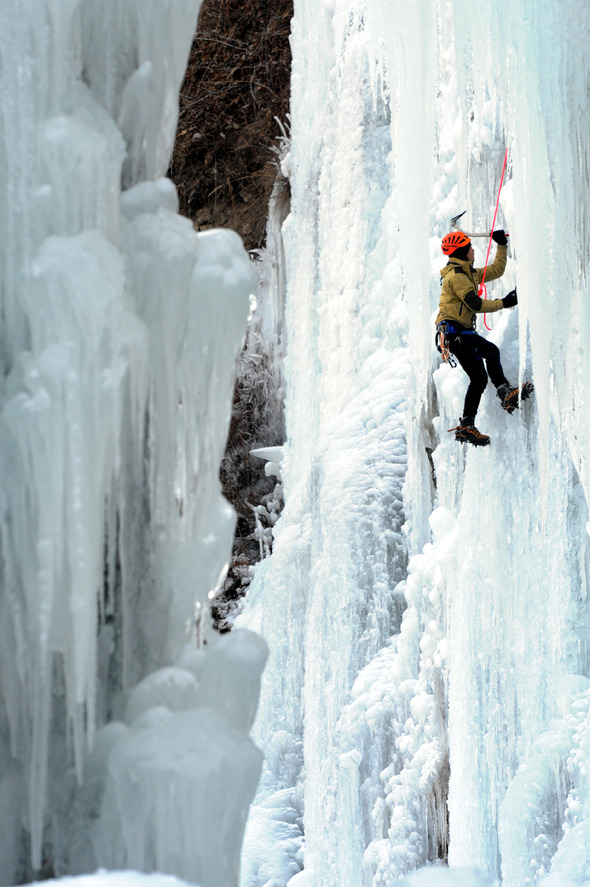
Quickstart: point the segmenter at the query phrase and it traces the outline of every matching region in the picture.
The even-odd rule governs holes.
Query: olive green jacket
[[[442,286],[439,312],[436,319],[436,324],[446,319],[466,329],[475,329],[475,314],[480,313],[491,313],[503,309],[502,299],[482,299],[478,294],[478,287],[482,280],[484,269],[471,267],[467,261],[451,257],[447,265],[441,270]],[[486,282],[499,278],[504,273],[507,257],[507,247],[498,244],[494,261],[487,269],[485,278]]]

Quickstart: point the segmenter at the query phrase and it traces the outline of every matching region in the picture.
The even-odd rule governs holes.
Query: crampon
[[[525,382],[520,387],[509,389],[505,395],[501,399],[501,407],[510,414],[516,409],[519,408],[520,402],[529,398],[534,390],[533,384],[529,382]]]
[[[490,442],[489,436],[483,434],[472,424],[467,424],[460,421],[459,425],[453,428],[449,429],[449,432],[455,431],[455,440],[463,443],[466,442],[476,446],[487,446]]]

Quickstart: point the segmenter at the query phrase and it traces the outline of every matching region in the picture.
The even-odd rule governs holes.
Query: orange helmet
[[[450,255],[459,248],[471,245],[471,239],[462,231],[457,230],[451,232],[443,237],[441,244],[442,250],[445,255]]]

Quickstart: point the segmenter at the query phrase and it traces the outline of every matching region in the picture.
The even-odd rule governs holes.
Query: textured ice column
[[[587,767],[588,756],[590,749],[590,694],[587,690],[573,697],[567,725],[572,735],[570,750],[565,765],[567,775],[564,781],[569,790],[565,807],[558,808],[558,816],[564,809],[563,837],[558,833],[559,842],[556,851],[551,859],[549,870],[552,876],[568,878],[574,883],[582,883],[587,880],[590,872],[590,788]],[[553,849],[545,831],[539,830],[534,846],[536,851],[539,846]],[[558,782],[556,778],[550,782],[551,788]],[[559,802],[564,798],[558,793]],[[550,814],[555,811],[550,807]],[[563,769],[563,758],[561,764]]]
[[[514,180],[510,223],[512,251],[518,263],[521,360],[525,360],[527,328],[530,332],[531,358],[540,413],[539,452],[546,473],[549,419],[550,412],[567,435],[588,496],[585,449],[587,440],[576,425],[587,413],[585,386],[580,382],[587,377],[587,352],[581,345],[587,329],[588,207],[582,195],[588,180],[588,145],[580,130],[585,116],[586,77],[580,75],[587,65],[586,45],[569,42],[572,29],[587,30],[590,19],[588,10],[565,4],[522,2],[503,10],[495,4],[481,7],[463,2],[456,4],[457,44],[464,48],[458,64],[463,108],[469,104],[478,118],[486,105],[491,105],[493,125],[503,133],[509,152],[509,172]],[[559,323],[545,322],[558,311]],[[526,58],[526,75],[520,68]]]
[[[103,581],[104,525],[105,498],[114,470],[121,426],[122,394],[117,384],[125,377],[128,350],[134,342],[140,351],[144,333],[138,319],[130,314],[123,301],[123,267],[116,249],[96,231],[73,238],[49,238],[37,257],[23,304],[39,306],[31,311],[30,335],[33,352],[23,352],[5,390],[9,395],[0,418],[0,432],[4,482],[2,489],[2,531],[6,609],[2,630],[15,636],[3,649],[15,651],[17,670],[8,657],[1,674],[5,698],[10,699],[8,712],[13,752],[29,762],[28,785],[31,821],[38,836],[43,817],[54,650],[62,654],[65,668],[68,716],[74,733],[74,746],[80,767],[84,731],[91,737],[96,717],[95,694],[97,596]]]
[[[257,707],[260,677],[267,655],[266,643],[254,633],[239,629],[210,643],[199,665],[199,687],[193,675],[179,667],[154,674],[135,689],[127,712],[129,726],[113,744],[108,757],[105,792],[98,821],[91,833],[97,861],[110,868],[166,871],[207,887],[230,887],[237,884],[242,837],[249,805],[258,781],[263,756],[248,737]]]
[[[70,787],[72,762],[79,782],[96,727],[112,717],[118,695],[155,667],[169,661],[190,631],[195,603],[205,607],[229,553],[234,515],[221,497],[217,473],[229,421],[233,369],[242,341],[255,276],[237,234],[216,231],[199,238],[188,221],[178,218],[175,188],[159,178],[167,168],[176,125],[177,96],[198,14],[199,0],[84,2],[33,1],[24,5],[7,0],[0,9],[0,53],[4,78],[0,104],[0,234],[4,251],[0,269],[1,356],[0,419],[1,674],[0,729],[2,810],[12,810],[2,835],[3,880],[10,884],[23,874],[7,870],[30,849],[32,869],[39,870],[43,859],[67,869],[70,834],[60,832],[69,814],[55,812],[70,789],[78,810],[96,806],[101,790],[98,765],[91,773],[92,791]],[[49,797],[53,830],[44,832]],[[137,184],[120,202],[122,176],[125,188]],[[98,758],[109,756],[103,744]]]
[[[123,171],[125,187],[144,180],[153,180],[164,174],[167,168],[174,140],[178,115],[178,96],[202,0],[116,0],[106,5],[84,0],[79,7],[80,28],[78,38],[84,66],[84,76],[97,100],[116,122],[126,142],[127,152]]]
[[[170,657],[183,641],[183,624],[194,602],[207,603],[207,594],[214,589],[228,557],[235,517],[221,496],[217,467],[221,459],[229,420],[235,361],[243,340],[248,311],[247,293],[256,291],[257,281],[236,233],[220,230],[197,235],[189,221],[160,206],[154,213],[140,212],[145,194],[134,196],[135,188],[125,195],[126,213],[131,223],[126,227],[131,283],[138,298],[138,312],[149,329],[152,343],[149,399],[150,505],[151,519],[157,530],[154,555],[156,609],[138,614],[150,637],[168,623],[170,629],[164,649]]]
[[[579,771],[579,764],[585,754],[588,732],[588,679],[577,676],[563,680],[553,688],[562,717],[554,719],[549,730],[538,737],[531,752],[511,782],[501,805],[499,829],[503,882],[507,887],[518,884],[529,885],[537,883],[551,871],[566,873],[576,883],[580,883],[588,864],[587,843],[583,837],[587,827],[587,801],[586,776]]]
[[[270,644],[271,656],[264,680],[260,714],[255,730],[268,751],[269,766],[262,780],[245,849],[244,883],[262,883],[275,876],[283,883],[300,867],[301,777],[301,740],[305,747],[305,872],[302,876],[323,884],[351,877],[348,810],[340,819],[341,801],[349,795],[340,777],[342,746],[337,722],[358,671],[381,647],[401,616],[392,591],[405,566],[401,493],[406,461],[404,425],[406,368],[402,354],[404,305],[391,306],[386,267],[396,248],[385,208],[390,186],[390,129],[381,94],[372,92],[375,80],[363,12],[339,2],[332,8],[302,3],[296,11],[294,33],[301,56],[295,54],[292,141],[289,162],[292,191],[291,213],[283,229],[287,261],[287,448],[283,466],[287,499],[270,561],[262,565],[250,589],[253,622]],[[269,834],[284,845],[283,855],[274,852],[275,871],[259,849],[272,845]],[[319,77],[311,79],[317,62],[312,41],[327,51]],[[354,842],[354,871],[359,871],[362,852]],[[334,66],[327,77],[326,62]]]
[[[502,136],[510,149],[508,174],[514,177],[501,202],[508,216],[520,298],[517,317],[493,319],[494,340],[500,343],[509,379],[534,372],[536,406],[520,413],[520,425],[506,423],[494,413],[493,399],[483,402],[482,419],[486,431],[497,429],[499,452],[476,480],[476,467],[468,462],[460,516],[464,536],[474,524],[485,526],[480,544],[465,537],[458,587],[451,599],[449,649],[456,652],[450,662],[451,783],[450,788],[451,862],[477,862],[499,871],[495,848],[499,805],[506,794],[514,799],[520,790],[509,784],[520,762],[534,770],[535,744],[555,712],[551,687],[563,675],[587,672],[584,650],[587,619],[587,485],[582,453],[588,437],[575,426],[587,422],[586,395],[578,387],[586,372],[586,353],[576,343],[586,326],[587,308],[582,295],[586,290],[587,238],[579,233],[587,217],[587,204],[579,197],[586,164],[586,150],[579,141],[579,106],[586,84],[573,71],[586,69],[584,46],[569,51],[565,35],[573,23],[574,9],[523,3],[504,11],[494,5],[479,8],[463,3],[455,5],[455,40],[461,104],[472,126],[465,128],[470,203],[483,219],[490,219],[494,196],[486,167],[502,168],[495,145]],[[530,820],[504,825],[502,865],[509,883],[522,883],[522,865],[545,872],[565,814],[561,799],[543,822],[537,811],[539,796],[553,791],[551,781],[530,789]],[[508,451],[520,465],[518,487],[495,473]],[[531,835],[537,846],[514,848],[507,836],[510,829]],[[469,588],[478,589],[476,611],[469,601]],[[441,449],[434,462],[443,468],[447,457]],[[520,67],[527,58],[526,76]],[[502,491],[497,500],[492,488]],[[498,561],[500,549],[508,553]]]
[[[416,552],[429,540],[427,518],[432,499],[431,472],[425,448],[432,448],[430,371],[432,362],[432,343],[424,333],[430,328],[433,296],[433,281],[429,270],[428,239],[435,151],[435,103],[436,89],[434,75],[436,59],[437,15],[436,5],[426,0],[407,7],[402,3],[375,4],[371,26],[382,48],[386,87],[390,105],[392,188],[390,208],[399,232],[396,239],[396,271],[404,300],[408,306],[407,323],[408,358],[412,376],[408,383],[407,424],[408,448],[416,458],[409,459],[405,498],[411,551]]]
[[[560,706],[554,688],[564,679],[588,674],[588,571],[587,389],[588,247],[587,46],[567,36],[588,26],[588,11],[570,4],[445,2],[401,7],[376,1],[352,8],[346,3],[297,8],[294,27],[293,138],[291,155],[292,213],[285,226],[289,275],[288,304],[286,505],[273,556],[252,586],[257,604],[276,593],[291,625],[287,626],[262,605],[258,624],[276,644],[267,677],[260,729],[292,730],[291,704],[281,725],[280,691],[304,686],[306,872],[296,877],[301,884],[328,884],[336,872],[384,887],[396,877],[445,851],[445,742],[449,753],[449,861],[454,865],[477,865],[516,884],[552,870],[583,878],[587,785],[579,768],[586,742],[581,706],[576,734],[553,733],[554,749],[537,757]],[[462,451],[447,432],[461,413],[466,375],[445,365],[435,372],[436,399],[428,383],[441,256],[440,241],[453,215],[467,207],[466,228],[485,231],[491,223],[505,148],[509,146],[509,163],[498,223],[511,231],[511,259],[504,279],[490,285],[489,297],[499,297],[518,282],[519,310],[488,318],[510,380],[533,376],[537,397],[512,417],[502,412],[491,388],[484,395],[478,421],[493,437],[489,451]],[[372,425],[355,437],[354,422],[364,423],[369,399],[379,400],[380,377],[355,361],[374,341],[402,343],[407,329],[413,375],[409,396],[406,506],[410,551],[425,550],[410,561],[405,591],[408,605],[399,638],[384,650],[350,656],[355,637],[355,567],[373,558],[372,533],[382,531],[378,505],[363,513],[357,458],[361,445],[372,446]],[[381,203],[375,170],[365,191],[366,143],[361,132],[379,106],[378,83],[392,155],[380,168],[394,171],[389,201]],[[377,310],[360,293],[376,266],[396,312],[395,321]],[[328,67],[306,56],[312,43],[325,51]],[[425,446],[431,447],[437,485],[433,491]],[[361,250],[366,224],[379,245]],[[272,763],[285,780],[294,776],[278,756]],[[487,243],[476,241],[476,265],[483,265]],[[358,92],[375,104],[361,116]],[[429,526],[426,516],[433,493],[438,507]],[[369,594],[367,622],[379,623]],[[427,233],[431,233],[431,273],[427,274]],[[307,84],[305,63],[321,74]],[[565,798],[561,777],[565,768],[571,780]]]
[[[385,20],[379,18],[380,36],[384,43],[388,91],[394,100],[391,107],[392,155],[396,215],[400,228],[400,261],[404,282],[405,297],[411,306],[409,318],[409,343],[419,399],[425,400],[431,361],[431,347],[423,332],[430,324],[430,277],[428,269],[428,228],[434,153],[434,73],[436,22],[436,7],[426,0],[408,5],[401,3],[384,4]],[[417,42],[408,39],[412,33],[416,35]]]

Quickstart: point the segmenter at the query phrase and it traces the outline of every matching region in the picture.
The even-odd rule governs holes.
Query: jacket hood
[[[440,274],[443,279],[451,270],[455,270],[460,267],[463,271],[468,272],[472,267],[467,260],[463,260],[450,258],[447,264],[441,270]]]

